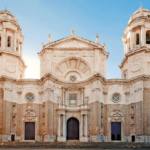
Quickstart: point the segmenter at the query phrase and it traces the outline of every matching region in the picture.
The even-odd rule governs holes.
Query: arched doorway
[[[70,118],[69,120],[68,118],[67,125],[67,140],[79,140],[79,121],[75,118]]]

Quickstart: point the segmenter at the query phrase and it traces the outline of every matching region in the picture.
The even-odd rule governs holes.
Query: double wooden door
[[[35,122],[25,122],[25,140],[35,140]]]
[[[79,140],[79,121],[75,118],[70,118],[67,122],[67,140]]]
[[[120,141],[121,139],[121,122],[111,122],[111,140],[114,141]]]

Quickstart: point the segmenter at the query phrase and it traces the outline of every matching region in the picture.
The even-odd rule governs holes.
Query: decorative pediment
[[[97,48],[95,47],[100,48],[104,47],[99,44],[94,42],[80,37],[75,35],[71,35],[67,37],[60,40],[59,40],[46,44],[44,48],[54,48],[58,49],[56,48],[61,49],[62,47],[62,49],[66,48],[66,49],[70,48],[71,49],[76,48],[80,49],[84,48],[88,49],[93,48]]]
[[[92,48],[92,46],[82,41],[75,39],[69,39],[69,40],[62,42],[54,46],[56,48],[81,48],[79,49],[84,48]]]

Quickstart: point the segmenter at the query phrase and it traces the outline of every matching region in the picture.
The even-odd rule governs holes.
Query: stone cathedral
[[[23,35],[20,27],[15,17],[8,10],[0,11],[0,142],[7,142],[13,141],[24,142],[33,141],[38,142],[65,142],[70,140],[74,140],[82,142],[111,142],[115,141],[126,142],[150,142],[150,10],[140,8],[131,16],[123,34],[124,57],[120,65],[122,76],[120,79],[106,79],[106,66],[108,57],[108,53],[105,46],[99,42],[98,35],[95,42],[81,37],[73,33],[68,36],[56,41],[49,40],[42,48],[38,54],[40,61],[40,79],[24,79],[24,73],[26,66],[22,58],[22,53]]]

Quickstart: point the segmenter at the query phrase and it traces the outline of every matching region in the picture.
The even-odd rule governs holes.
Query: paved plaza
[[[35,150],[38,148],[15,148],[17,149],[13,148],[3,148],[1,149],[0,147],[0,150],[33,150],[31,149]],[[94,148],[92,149],[88,149],[89,150],[132,150],[135,148],[131,149],[114,149],[116,148],[110,149],[104,149],[106,148],[102,149],[104,148],[100,149],[98,148]],[[80,150],[80,149],[60,149],[62,148],[58,149],[51,149],[47,148],[43,149],[39,148],[37,149],[44,150]],[[147,149],[140,149],[142,148],[138,149],[139,150],[149,150]],[[81,148],[81,150],[87,150],[87,149],[83,149]]]
[[[57,149],[53,148],[55,149],[51,148],[53,149],[49,148],[45,148],[41,149],[40,147],[38,148],[15,148],[17,149],[13,148],[0,148],[0,150],[34,150],[38,149],[43,150],[81,150],[79,149],[83,150],[87,150],[87,149],[79,148],[75,149],[69,148],[71,149],[63,149],[59,148],[61,149]],[[92,148],[89,149],[88,147],[88,150],[132,150],[135,148],[129,148],[121,149],[123,148],[117,149],[119,148],[115,149],[117,148],[110,149],[108,149],[102,148],[103,149],[98,148],[94,148],[90,149]],[[145,148],[137,148],[137,150],[148,150],[148,147],[147,149]]]

